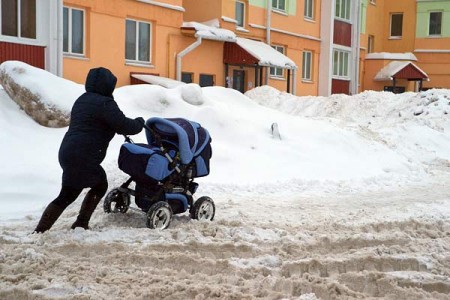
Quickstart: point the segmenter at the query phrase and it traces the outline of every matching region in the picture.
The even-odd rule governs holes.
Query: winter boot
[[[89,224],[88,226],[91,217],[101,199],[102,198],[97,195],[93,194],[90,192],[88,192],[84,199],[78,216],[76,221],[72,224],[71,229],[75,229],[76,227],[80,227],[85,229],[86,230],[90,229],[89,228]]]
[[[41,218],[35,230],[34,229],[34,233],[42,233],[50,229],[65,209],[55,204],[51,203],[47,206],[47,207],[43,213]]]

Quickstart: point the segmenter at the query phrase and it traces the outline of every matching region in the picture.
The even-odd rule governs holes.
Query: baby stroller
[[[193,194],[197,191],[198,184],[194,182],[194,178],[206,176],[209,174],[209,161],[212,155],[211,144],[211,139],[208,131],[199,124],[195,122],[180,118],[169,119],[156,117],[148,119],[145,123],[146,135],[148,144],[133,143],[129,137],[125,137],[126,142],[121,147],[118,162],[119,168],[131,177],[119,187],[112,190],[107,194],[104,203],[104,212],[109,213],[126,213],[130,207],[130,196],[134,196],[136,205],[147,215],[146,224],[148,228],[164,229],[169,227],[173,214],[181,214],[188,210],[192,219],[213,220],[215,213],[215,204],[210,197],[204,196],[194,201]],[[128,186],[135,181],[135,191]]]

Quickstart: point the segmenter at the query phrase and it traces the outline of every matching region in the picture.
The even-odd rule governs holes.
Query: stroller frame
[[[173,214],[181,214],[188,210],[192,219],[207,220],[212,221],[215,215],[215,206],[214,202],[210,197],[206,196],[201,197],[195,201],[193,194],[197,191],[198,184],[194,182],[194,170],[195,166],[194,155],[189,156],[184,153],[175,155],[163,145],[163,137],[151,126],[152,122],[161,122],[166,125],[169,119],[155,118],[150,118],[144,125],[149,143],[153,146],[157,146],[158,155],[163,155],[168,162],[169,167],[174,171],[171,174],[162,180],[155,180],[150,183],[141,181],[133,176],[128,179],[119,187],[115,188],[109,192],[104,201],[104,211],[107,213],[125,213],[130,209],[140,211],[147,214],[147,227],[153,229],[155,228],[162,229],[169,227]],[[141,207],[141,210],[131,207],[131,196],[133,196],[137,205]],[[125,136],[125,141],[130,144],[139,145],[134,143],[128,136]],[[135,190],[129,187],[133,180],[136,184]],[[139,205],[138,200],[141,205],[147,206],[143,208]]]

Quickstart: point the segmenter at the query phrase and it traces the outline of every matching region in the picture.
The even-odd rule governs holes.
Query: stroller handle
[[[143,128],[144,128],[148,131],[154,136],[155,136],[154,131],[148,126],[144,123],[143,124]],[[124,134],[123,134],[125,141],[125,142],[130,143],[134,143],[133,141],[128,135]]]

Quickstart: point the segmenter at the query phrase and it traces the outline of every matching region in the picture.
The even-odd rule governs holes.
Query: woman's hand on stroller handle
[[[125,142],[130,143],[134,143],[132,139],[128,136],[127,135],[123,135],[125,139]]]

